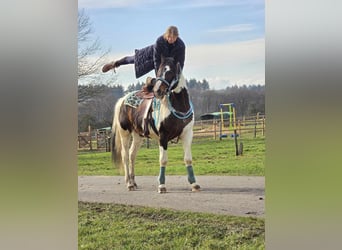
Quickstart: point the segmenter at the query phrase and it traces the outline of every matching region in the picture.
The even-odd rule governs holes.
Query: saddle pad
[[[124,101],[124,104],[130,106],[134,108],[136,108],[141,104],[144,99],[136,95],[139,91],[136,91],[129,93],[126,97]]]

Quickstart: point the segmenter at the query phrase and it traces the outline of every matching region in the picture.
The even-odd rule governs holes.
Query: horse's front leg
[[[161,139],[159,143],[159,153],[160,168],[159,179],[158,177],[159,183],[158,192],[161,193],[166,193],[165,176],[165,172],[168,159],[167,152],[167,141]]]
[[[184,161],[187,171],[188,176],[188,180],[191,185],[192,189],[192,191],[200,191],[200,185],[197,184],[192,165],[192,154],[191,150],[192,136],[193,135],[192,131],[188,131],[190,132],[184,134],[182,138],[182,141],[184,153]]]

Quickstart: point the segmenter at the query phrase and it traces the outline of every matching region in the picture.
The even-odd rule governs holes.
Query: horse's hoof
[[[192,190],[193,192],[200,191],[200,186],[198,184],[194,184],[193,186],[192,184]]]
[[[134,191],[136,189],[134,185],[131,185],[127,187],[128,189],[128,191]]]
[[[159,185],[158,189],[158,193],[166,193],[167,192],[166,187],[166,186],[162,184],[163,185]]]

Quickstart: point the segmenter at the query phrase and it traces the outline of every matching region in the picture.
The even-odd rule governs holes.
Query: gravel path
[[[264,217],[265,211],[265,177],[243,176],[196,176],[197,181],[201,186],[201,192],[191,192],[190,185],[187,183],[186,176],[166,176],[167,193],[160,195],[157,191],[158,182],[156,176],[136,176],[136,181],[138,185],[138,190],[129,192],[126,188],[123,176],[78,176],[78,201],[109,203],[137,205],[160,208],[159,207],[185,211],[204,212],[219,214],[242,216]]]

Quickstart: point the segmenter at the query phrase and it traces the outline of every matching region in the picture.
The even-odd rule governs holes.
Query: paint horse
[[[119,99],[115,106],[112,130],[112,144],[111,148],[113,164],[123,167],[125,171],[125,181],[129,191],[134,191],[137,187],[135,179],[134,167],[136,155],[143,141],[143,138],[147,136],[159,140],[159,157],[160,167],[158,193],[166,193],[165,176],[165,171],[168,160],[167,150],[168,146],[168,142],[174,139],[181,139],[184,152],[184,160],[188,176],[188,180],[193,191],[199,191],[200,187],[196,182],[192,164],[192,158],[191,147],[193,135],[194,114],[192,105],[186,85],[185,78],[183,77],[181,67],[179,63],[175,64],[173,58],[162,58],[161,64],[158,70],[156,78],[148,78],[150,83],[146,88],[151,88],[152,102],[150,106],[143,103],[149,102],[143,99],[133,106],[128,100],[134,96],[142,96],[141,92],[130,93]],[[147,117],[147,122],[143,120]]]

